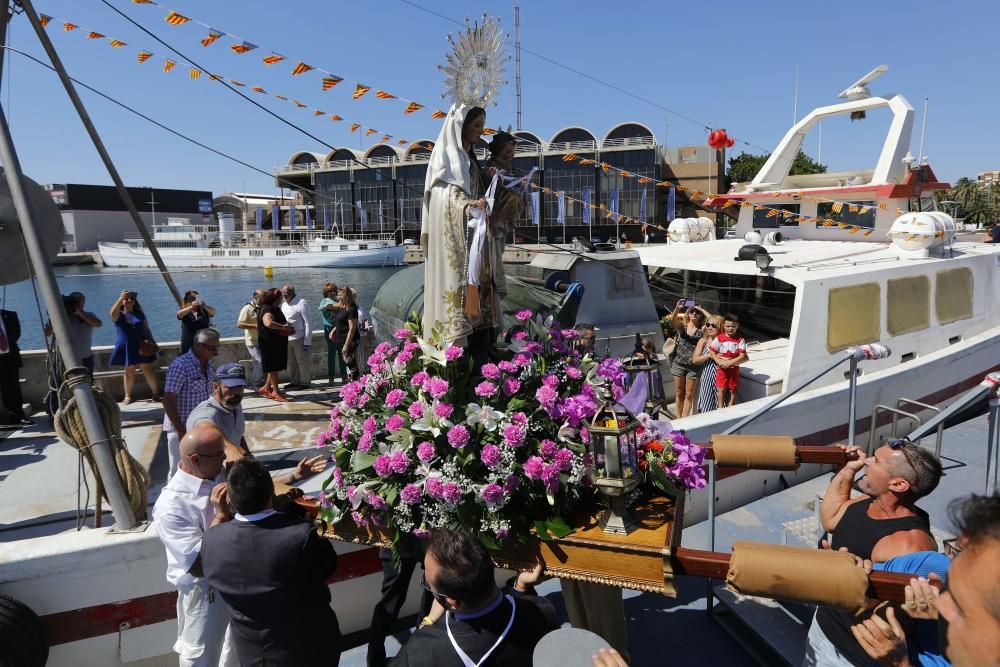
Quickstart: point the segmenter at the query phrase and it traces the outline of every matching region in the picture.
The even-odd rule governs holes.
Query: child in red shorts
[[[738,387],[740,375],[738,366],[748,360],[745,339],[738,333],[739,325],[737,317],[733,315],[724,316],[723,330],[709,346],[709,354],[717,365],[715,380],[718,407],[733,406],[736,402],[736,391]],[[727,389],[729,393],[728,402],[726,400],[726,393]]]

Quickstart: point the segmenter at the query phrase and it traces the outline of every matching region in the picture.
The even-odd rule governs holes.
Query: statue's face
[[[516,146],[515,142],[508,142],[500,152],[498,158],[503,162],[509,164],[514,157]]]
[[[471,146],[478,142],[482,135],[485,125],[485,114],[481,114],[464,126],[462,133],[462,139],[464,144]]]

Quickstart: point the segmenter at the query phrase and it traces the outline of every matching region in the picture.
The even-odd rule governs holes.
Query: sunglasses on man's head
[[[437,592],[432,589],[426,579],[426,574],[422,574],[420,583],[421,587],[430,593],[435,597],[438,601],[443,603],[447,596],[443,594]]]
[[[909,466],[916,475],[917,470],[911,458],[908,449],[904,446],[911,442],[905,438],[897,438],[895,439],[888,440],[884,443],[893,450],[900,450]]]

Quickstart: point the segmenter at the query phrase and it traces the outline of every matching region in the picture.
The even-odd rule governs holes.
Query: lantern
[[[608,508],[600,520],[600,526],[606,532],[618,534],[628,534],[636,525],[625,506],[625,496],[641,482],[638,468],[639,458],[638,435],[639,422],[628,410],[616,402],[609,388],[605,387],[599,407],[589,426],[590,442],[595,469],[595,483],[599,490],[609,497]]]
[[[647,360],[643,357],[635,355],[623,362],[623,368],[626,372],[629,379],[629,389],[637,382],[646,384],[647,394],[642,411],[654,418],[658,417],[661,405],[657,398],[662,390],[657,386],[657,378],[656,373],[659,369],[659,363],[655,360]]]

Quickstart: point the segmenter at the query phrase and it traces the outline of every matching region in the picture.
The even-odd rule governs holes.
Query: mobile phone
[[[692,298],[687,298],[683,300],[682,306],[686,308],[691,308],[695,306],[695,300]]]

